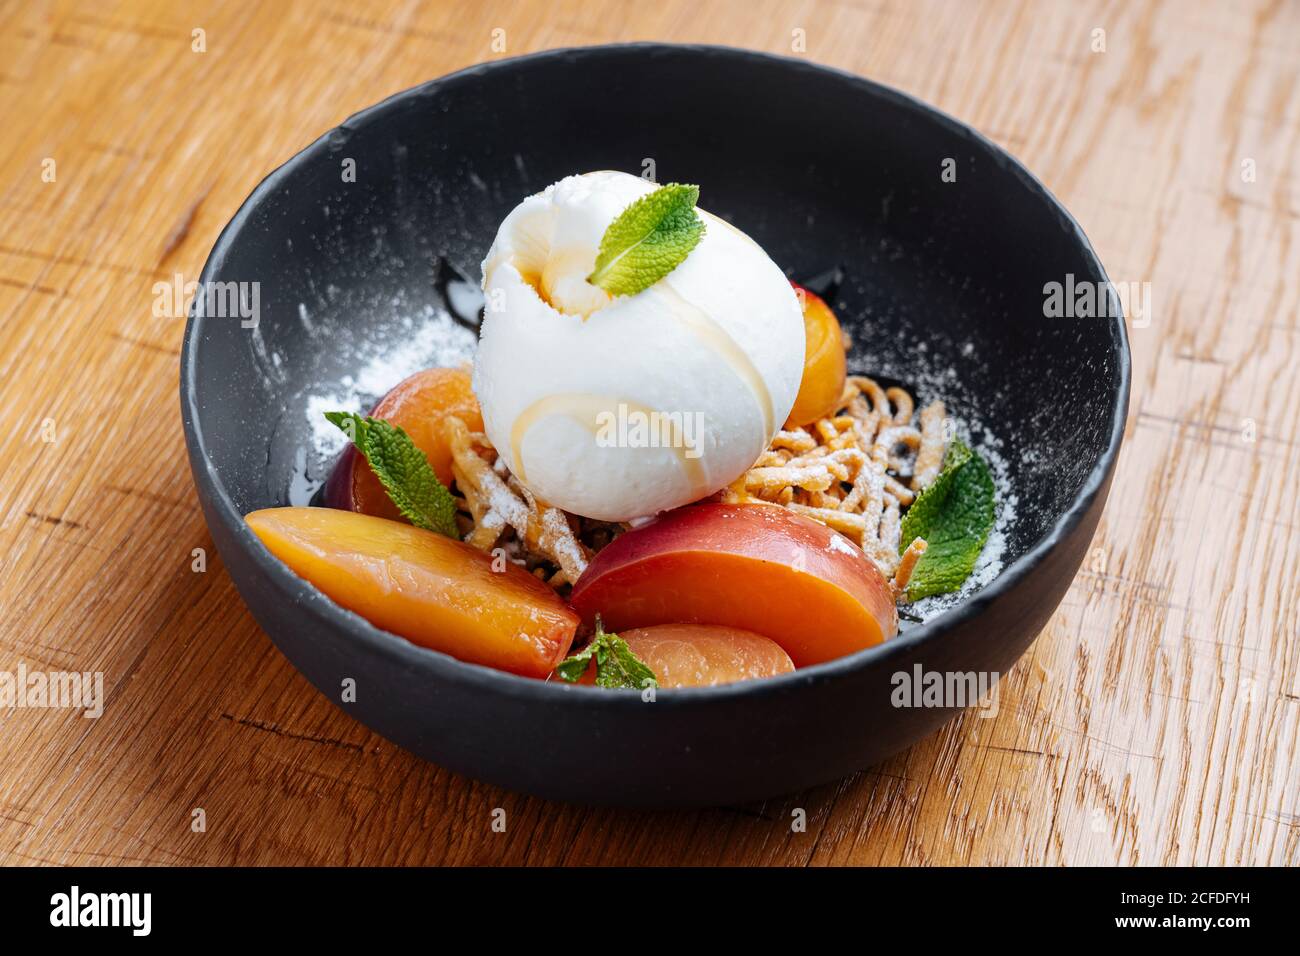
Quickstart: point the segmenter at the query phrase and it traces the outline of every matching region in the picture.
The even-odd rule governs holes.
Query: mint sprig
[[[582,679],[594,657],[596,665],[596,686],[604,688],[627,688],[641,690],[648,686],[657,686],[657,679],[653,671],[635,655],[627,643],[615,633],[605,632],[601,620],[597,615],[595,636],[584,649],[560,662],[555,669],[556,674],[566,681],[572,683]]]
[[[900,531],[900,555],[917,537],[925,539],[928,547],[917,563],[906,590],[906,596],[910,601],[958,590],[970,574],[994,524],[995,516],[994,485],[987,463],[963,442],[955,439],[947,451],[942,469],[932,484],[917,497],[902,519]]]
[[[601,241],[594,270],[587,278],[588,282],[615,296],[636,294],[662,279],[682,263],[703,237],[705,225],[695,210],[700,188],[694,185],[668,184],[635,200],[608,226]]]
[[[449,491],[437,478],[426,456],[403,429],[386,421],[349,412],[325,412],[325,417],[343,431],[364,456],[390,498],[403,516],[415,526],[459,539],[455,518],[456,505]]]

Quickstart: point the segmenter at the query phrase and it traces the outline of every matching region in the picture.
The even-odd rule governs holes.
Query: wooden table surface
[[[206,863],[1295,864],[1300,861],[1300,480],[1300,2],[735,2],[362,3],[13,2],[0,4],[0,564],[0,670],[103,671],[107,702],[97,721],[68,710],[0,709],[0,860],[11,864]],[[717,42],[787,53],[802,29],[808,58],[894,84],[973,124],[1023,160],[1079,218],[1115,280],[1151,283],[1151,321],[1130,323],[1135,376],[1126,442],[1091,557],[1053,620],[1005,682],[996,719],[967,715],[890,761],[835,784],[760,805],[676,814],[577,810],[489,787],[417,760],[346,717],[296,673],[251,619],[214,552],[191,485],[179,420],[176,380],[183,319],[154,316],[154,283],[195,279],[220,228],[263,175],[345,116],[393,92],[474,62],[550,47],[642,38]],[[790,828],[796,808],[807,811],[807,832]],[[193,571],[193,549],[206,549],[206,571]],[[506,832],[493,832],[494,809],[506,810]]]

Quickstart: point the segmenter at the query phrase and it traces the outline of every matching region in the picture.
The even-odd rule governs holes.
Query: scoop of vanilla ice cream
[[[487,435],[510,470],[537,498],[565,510],[599,520],[622,521],[650,515],[706,497],[732,481],[753,464],[785,420],[795,400],[803,369],[805,334],[799,301],[784,274],[752,239],[722,220],[699,209],[706,226],[704,237],[680,265],[654,285],[634,295],[614,297],[588,282],[606,227],[636,199],[658,187],[626,173],[603,171],[568,177],[524,201],[505,218],[482,268],[486,305],[473,379]]]

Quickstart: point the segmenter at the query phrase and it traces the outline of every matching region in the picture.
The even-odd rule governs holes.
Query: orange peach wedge
[[[832,310],[819,296],[794,283],[802,304],[806,339],[804,371],[794,405],[787,419],[789,426],[800,426],[809,424],[834,412],[843,393],[846,379],[846,357],[842,330]]]
[[[273,555],[340,605],[359,614],[373,624],[418,644],[464,660],[530,677],[545,678],[570,649],[579,620],[546,584],[511,563],[493,571],[493,557],[457,540],[399,522],[351,512],[320,508],[273,508],[254,512],[245,517],[249,526]]]
[[[452,483],[451,452],[442,423],[449,416],[457,416],[474,432],[483,428],[479,406],[470,386],[471,376],[467,370],[452,368],[431,368],[413,374],[389,391],[370,412],[371,417],[382,419],[402,428],[426,455],[438,479],[447,487]],[[324,495],[327,506],[398,520],[404,520],[364,458],[352,444],[344,450],[326,485]]]
[[[897,611],[890,588],[873,562],[846,538],[814,521],[774,505],[709,503],[676,509],[639,528],[625,533],[598,553],[574,587],[570,604],[589,623],[599,613],[609,631],[682,623],[719,625],[751,631],[768,637],[783,648],[798,668],[826,661],[878,644],[897,633]]]
[[[730,627],[694,624],[668,624],[619,632],[619,637],[626,641],[631,651],[653,671],[660,688],[711,686],[772,676],[793,671],[794,665],[784,650],[772,640],[752,632]],[[591,684],[595,682],[596,668],[593,663],[578,683]]]

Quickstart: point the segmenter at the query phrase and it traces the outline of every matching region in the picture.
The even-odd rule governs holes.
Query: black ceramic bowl
[[[184,428],[199,498],[224,563],[253,614],[283,653],[329,698],[363,723],[422,757],[486,781],[561,800],[628,805],[702,805],[771,797],[850,774],[909,745],[953,716],[954,709],[894,707],[892,674],[902,671],[1006,672],[1045,625],[1083,559],[1103,504],[1120,444],[1129,388],[1129,359],[1122,317],[1046,318],[1044,284],[1106,281],[1102,267],[1074,220],[1021,165],[970,128],[896,91],[808,62],[724,48],[639,44],[554,51],[477,66],[394,96],[329,132],[262,181],[217,240],[202,276],[203,283],[256,283],[258,326],[248,329],[228,302],[201,295],[186,330],[180,380]],[[941,396],[1011,479],[998,535],[1005,566],[980,592],[882,646],[782,677],[710,689],[663,691],[649,704],[638,695],[534,681],[472,665],[415,646],[338,607],[271,557],[241,520],[248,511],[304,499],[329,465],[308,417],[332,391],[367,400],[403,368],[358,369],[378,346],[434,349],[421,322],[442,307],[438,262],[474,277],[501,219],[520,199],[571,173],[606,168],[639,172],[653,159],[659,180],[700,183],[702,205],[748,231],[793,278],[806,278],[842,264],[836,311],[853,339],[852,368],[910,384],[922,401]],[[357,681],[356,702],[340,702],[346,678]]]

